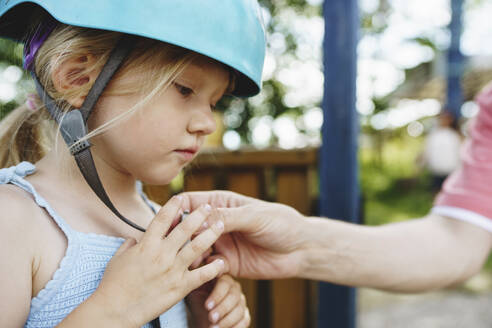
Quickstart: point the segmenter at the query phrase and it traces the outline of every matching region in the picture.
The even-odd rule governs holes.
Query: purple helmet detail
[[[25,43],[23,52],[24,56],[24,61],[23,65],[24,69],[29,70],[34,70],[33,64],[36,54],[39,49],[57,25],[57,21],[50,19],[41,24],[36,30],[30,39]]]

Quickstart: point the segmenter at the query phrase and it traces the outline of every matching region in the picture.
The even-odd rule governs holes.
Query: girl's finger
[[[191,271],[193,269],[194,269],[198,268],[202,263],[202,262],[210,256],[212,252],[212,248],[209,248],[209,249],[193,262],[190,266]]]
[[[189,283],[188,286],[190,291],[196,289],[204,284],[217,277],[222,271],[224,267],[224,261],[219,259],[213,262],[196,269],[189,272],[188,273],[186,278]]]
[[[207,218],[202,224],[200,227],[195,233],[192,238],[193,239],[197,235],[204,231],[211,226],[216,223],[217,219],[212,218],[212,215],[211,215],[207,217]],[[213,210],[212,213],[213,215]]]
[[[224,228],[223,223],[219,221],[208,229],[199,235],[190,242],[184,246],[182,250],[179,252],[178,256],[184,265],[188,267],[208,249],[213,245],[220,236]]]
[[[209,318],[211,322],[216,323],[224,318],[231,312],[238,307],[242,309],[245,307],[241,306],[241,300],[240,293],[234,291],[229,293],[228,293],[221,303],[216,306],[209,314]]]
[[[219,327],[232,327],[237,324],[244,318],[245,314],[245,307],[241,306],[237,306],[234,308],[219,321],[216,325]]]
[[[213,309],[216,305],[221,303],[228,293],[232,286],[233,280],[230,276],[225,275],[218,279],[216,284],[214,288],[209,296],[205,302],[205,306],[209,311]]]
[[[192,236],[195,232],[202,224],[211,212],[211,208],[210,205],[204,205],[199,208],[192,213],[184,220],[180,223],[170,232],[168,236],[164,241],[166,244],[166,250],[169,252],[176,253],[184,244],[190,240]],[[191,262],[187,264],[189,266],[198,256],[195,256]],[[206,249],[205,247],[202,251],[199,255],[203,253]]]
[[[144,234],[142,238],[142,242],[146,243],[150,241],[161,240],[163,239],[170,227],[175,217],[179,214],[183,200],[183,196],[174,196],[161,208],[152,221]]]
[[[225,265],[224,269],[223,274],[228,273],[230,269],[229,262],[225,260],[226,259],[219,255],[211,255],[206,259],[206,263],[210,263],[216,260],[220,259],[224,261]]]

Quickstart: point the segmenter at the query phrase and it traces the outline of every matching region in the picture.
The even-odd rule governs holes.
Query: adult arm
[[[322,218],[306,218],[293,209],[284,205],[261,201],[228,192],[200,192],[187,194],[191,200],[191,208],[207,202],[216,207],[215,214],[225,222],[227,234],[221,237],[215,247],[218,254],[227,260],[231,274],[241,277],[263,279],[298,277],[320,280],[346,285],[371,287],[394,291],[415,292],[434,289],[461,282],[479,271],[490,250],[492,240],[490,232],[465,222],[436,215],[404,222],[374,227],[363,226]]]
[[[490,232],[466,222],[435,215],[430,215],[424,218],[375,227],[361,226],[327,219],[309,218],[303,233],[309,236],[310,242],[304,253],[301,269],[301,276],[311,279],[323,280],[346,285],[370,287],[392,291],[415,292],[437,289],[461,282],[474,275],[480,270],[490,251],[492,239]]]

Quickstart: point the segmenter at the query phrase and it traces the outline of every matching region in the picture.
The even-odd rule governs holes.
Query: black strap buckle
[[[82,114],[78,109],[74,109],[65,114],[62,118],[60,124],[60,129],[62,136],[69,148],[72,155],[76,154],[91,146],[88,140],[78,141],[82,138],[86,136],[87,132],[87,127],[84,121]]]

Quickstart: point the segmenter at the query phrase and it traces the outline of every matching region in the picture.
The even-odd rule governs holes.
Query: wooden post
[[[308,327],[312,326],[313,321],[310,310],[313,304],[313,300],[310,293],[309,281],[301,279],[286,279],[272,281],[272,328],[291,328]],[[277,171],[277,201],[291,206],[295,208],[303,214],[308,214],[310,205],[308,185],[308,167],[295,167],[279,168]]]
[[[144,191],[149,198],[155,202],[161,205],[165,204],[169,199],[171,194],[169,188],[166,186],[155,186],[145,185],[143,188]]]
[[[258,198],[261,198],[261,171],[248,169],[242,170],[235,168],[236,169],[229,170],[227,176],[227,189],[231,191],[237,192],[247,196]],[[268,326],[268,317],[265,317],[264,311],[264,307],[260,306],[259,299],[263,292],[259,290],[260,286],[256,280],[246,279],[239,279],[244,293],[246,297],[251,316],[251,327],[258,328]]]
[[[200,170],[199,172],[195,171],[187,171],[184,180],[184,191],[200,191],[211,190],[215,189],[215,175],[214,170],[210,169],[206,170]]]

